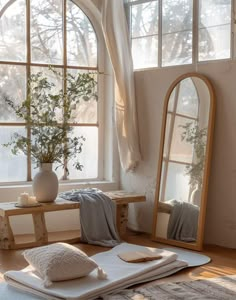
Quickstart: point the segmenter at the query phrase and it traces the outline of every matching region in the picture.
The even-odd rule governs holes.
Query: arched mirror
[[[153,232],[152,236],[153,240],[191,249],[201,250],[203,241],[203,235],[205,216],[211,151],[215,105],[214,92],[211,84],[207,78],[197,73],[189,73],[178,78],[171,86],[168,91],[165,101],[162,129],[161,142],[161,147],[158,170],[154,213]]]

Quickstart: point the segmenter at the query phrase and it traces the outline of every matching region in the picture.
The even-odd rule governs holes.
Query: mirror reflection
[[[169,95],[166,106],[164,128],[163,147],[160,162],[161,167],[160,172],[160,180],[157,190],[156,201],[158,201],[157,210],[154,215],[155,221],[154,234],[156,238],[178,241],[195,244],[198,238],[199,218],[201,211],[205,205],[203,205],[204,176],[208,162],[207,159],[207,145],[209,137],[209,120],[211,109],[211,102],[212,92],[209,87],[203,79],[197,75],[184,78],[176,84]]]

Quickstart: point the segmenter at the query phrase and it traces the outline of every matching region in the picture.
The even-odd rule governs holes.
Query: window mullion
[[[161,67],[162,65],[162,0],[157,0],[159,1],[158,6],[159,4],[158,21],[158,67]]]
[[[130,2],[126,2],[128,1],[126,0],[124,2],[126,6],[130,6],[135,5],[144,4],[148,2],[152,2],[157,0],[138,0]]]
[[[66,1],[68,0],[63,0],[63,74],[64,78],[63,83],[63,87],[64,93],[66,92],[67,88],[67,82],[66,78],[67,74],[67,37],[66,18],[66,9],[67,5]],[[63,180],[67,180],[67,174],[66,170],[68,167],[68,161],[64,158],[64,164],[63,176]],[[68,146],[65,144],[62,146],[65,148]],[[65,99],[64,100],[65,102]]]
[[[234,28],[235,24],[235,14],[236,6],[236,2],[235,0],[231,0],[231,31],[230,48],[230,56],[232,60],[235,56],[235,50],[236,52],[235,45],[235,32]]]
[[[93,71],[97,71],[98,69],[98,67],[80,66],[73,66],[67,65],[67,68],[73,69],[84,70]],[[14,65],[25,66],[29,65],[28,62],[23,62],[5,61],[1,61],[0,59],[0,65]],[[49,64],[47,63],[30,63],[30,66],[33,67],[48,67]],[[53,68],[60,68],[60,69],[64,67],[64,65],[56,64],[51,64],[49,65]]]
[[[192,62],[197,68],[198,58],[198,44],[199,26],[199,0],[195,1],[193,1],[193,14],[192,31]]]
[[[31,72],[30,68],[31,58],[31,53],[30,28],[30,0],[26,0],[26,23],[27,29],[26,27],[27,37],[27,55],[26,74],[26,93],[27,97],[29,96],[30,92],[30,88],[29,84],[28,84]],[[27,181],[31,181],[32,180],[31,167],[31,162],[32,164],[31,157],[31,151],[30,146],[28,146],[27,157]],[[31,131],[30,124],[28,124],[26,125],[27,131],[27,138],[30,139],[31,139]],[[30,107],[28,113],[30,114]]]
[[[64,70],[66,70],[67,64],[67,41],[66,20],[67,16],[66,15],[66,9],[67,5],[66,1],[68,0],[64,0],[63,3],[63,44],[64,48],[63,59]]]

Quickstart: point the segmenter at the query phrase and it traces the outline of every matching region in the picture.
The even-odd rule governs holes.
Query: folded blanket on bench
[[[9,271],[4,274],[4,278],[9,284],[22,290],[27,291],[35,295],[41,296],[45,299],[59,299],[82,300],[95,299],[100,296],[121,290],[135,284],[164,277],[174,273],[188,266],[188,263],[177,259],[177,254],[163,249],[149,248],[148,249],[162,256],[162,259],[139,263],[129,263],[125,262],[118,257],[118,254],[128,251],[145,251],[147,247],[123,243],[110,250],[93,256],[92,257],[100,267],[104,269],[108,276],[107,280],[101,280],[97,279],[96,271],[93,272],[88,276],[78,279],[54,283],[50,288],[43,288],[42,280],[31,267],[29,267],[21,271]]]
[[[114,247],[120,243],[120,239],[117,233],[116,226],[116,206],[111,199],[98,189],[94,188],[87,189],[73,190],[65,192],[59,194],[59,197],[68,200],[78,202],[80,203],[80,212],[81,234],[81,241],[86,243],[98,245],[108,247]]]

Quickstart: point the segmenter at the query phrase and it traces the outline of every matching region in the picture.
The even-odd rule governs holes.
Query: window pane
[[[158,9],[159,1],[154,1],[152,2],[148,2],[143,4],[133,5],[131,8],[131,25],[132,37],[136,37],[147,36],[155,34],[155,35],[158,34]]]
[[[68,167],[69,169],[70,174],[69,175],[69,179],[82,179],[97,178],[98,176],[98,128],[96,127],[75,127],[74,130],[73,135],[78,137],[81,136],[85,137],[85,142],[83,142],[83,145],[81,154],[79,154],[79,160],[80,162],[83,166],[83,170],[81,171],[76,170],[72,165],[73,165],[73,161],[69,161]]]
[[[173,163],[169,163],[168,166],[168,170],[167,175],[165,195],[163,200],[166,201],[173,199],[177,199],[175,200],[180,201],[188,202],[189,194],[190,190],[189,181],[189,176],[187,176],[185,171],[186,165]]]
[[[230,38],[231,36],[230,25],[224,25],[226,26],[215,27],[204,29],[200,29],[199,32],[199,61],[222,59],[229,58],[230,56]]]
[[[199,3],[199,61],[230,58],[230,48],[231,26],[231,0],[223,0],[219,1],[211,0],[200,0]]]
[[[94,98],[84,101],[81,96],[80,98],[79,95],[75,101],[79,100],[79,103],[77,103],[73,110],[71,123],[72,122],[81,123],[95,123],[96,125],[98,118],[97,119],[98,106],[98,101]],[[69,71],[68,69],[68,73],[73,75],[74,76],[75,76],[79,73],[77,72],[84,73],[87,71],[82,72],[74,69],[70,69]],[[93,78],[97,83],[97,74],[95,73],[90,73]],[[97,85],[94,90],[94,92],[97,92]]]
[[[162,32],[163,34],[181,32],[186,30],[188,31],[192,30],[192,18],[193,4],[193,0],[163,0],[162,3]]]
[[[13,100],[16,105],[21,103],[25,99],[26,95],[26,71],[25,67],[20,66],[8,65],[0,65],[0,79],[1,77],[0,86],[0,122],[21,122],[25,120],[18,119],[14,112],[6,102],[5,103],[4,97],[8,97]]]
[[[89,20],[80,8],[71,1],[67,1],[67,60],[67,64],[73,66],[84,66],[97,67],[97,41],[95,33],[93,28]]]
[[[187,163],[192,163],[193,155],[193,148],[192,144],[185,141],[186,140],[182,141],[182,135],[185,130],[182,126],[184,126],[188,123],[194,123],[194,121],[185,118],[179,117],[176,116],[174,126],[172,138],[171,142],[170,159],[175,161]]]
[[[228,25],[231,21],[231,0],[199,0],[199,20],[203,27],[209,27],[222,25],[227,23]]]
[[[180,32],[172,34],[166,34],[162,36],[162,66],[181,65],[188,64],[192,63],[192,32],[190,31],[186,31],[184,32]]]
[[[9,1],[4,0],[0,2],[0,10],[1,14],[0,21],[0,60],[7,61],[16,61],[25,62],[26,60],[26,5],[24,0],[13,1],[13,4],[9,5]]]
[[[10,147],[3,147],[4,142],[5,143],[9,143],[11,140],[12,135],[16,132],[20,134],[25,135],[26,133],[24,128],[20,127],[0,127],[0,142],[1,140],[0,147],[0,182],[24,181],[26,181],[27,175],[27,160],[25,155],[21,154],[13,155],[11,152]]]
[[[78,156],[79,163],[83,165],[82,171],[77,170],[73,165],[74,160],[70,160],[68,163],[69,174],[66,178],[70,180],[77,179],[96,179],[98,176],[98,127],[74,127],[72,136],[78,137],[83,136],[86,140],[83,142],[82,151]],[[53,169],[57,175],[58,179],[60,180],[63,178],[64,172],[61,166],[56,170],[55,170],[58,165],[57,163],[53,163]],[[34,177],[39,170],[34,163],[32,166],[32,177]]]
[[[52,0],[48,1],[40,0],[31,0],[31,51],[32,49],[31,58],[32,62],[44,63],[53,64],[62,64],[63,54],[62,27],[62,0]]]
[[[54,69],[59,75],[53,73],[49,68],[45,67],[31,67],[31,73],[33,74],[37,74],[38,72],[42,72],[42,76],[47,78],[49,82],[54,84],[55,86],[50,90],[48,90],[46,94],[57,95],[62,89],[62,74],[62,69],[58,68]],[[49,99],[50,107],[51,111],[54,110],[55,114],[55,118],[58,122],[62,122],[62,109],[57,107],[54,107],[53,102],[54,101]],[[45,97],[44,95],[40,95],[35,99],[35,103],[37,103],[37,101],[40,101],[41,105],[41,112],[49,110],[48,103],[45,102]]]
[[[188,64],[192,62],[192,28],[193,0],[163,0],[162,17],[162,65],[164,66],[177,65]]]
[[[53,71],[49,68],[47,67],[31,67],[31,74],[36,74],[39,72],[43,73],[42,74],[42,76],[47,77],[48,81],[49,81],[55,84],[55,86],[56,87],[52,88],[51,93],[59,93],[59,92],[62,88],[62,82],[63,70],[60,68],[54,68]],[[55,71],[56,73],[53,72]],[[57,73],[59,74],[56,74]]]
[[[133,39],[132,42],[132,49],[134,68],[137,68],[136,69],[140,68],[157,67],[158,65],[158,36],[150,36],[152,37],[148,37]]]
[[[199,106],[199,101],[198,96],[195,85],[194,84],[191,78],[187,78],[183,80],[182,80],[180,85],[179,88],[179,92],[177,106],[177,113],[188,116],[197,118],[198,114]]]

